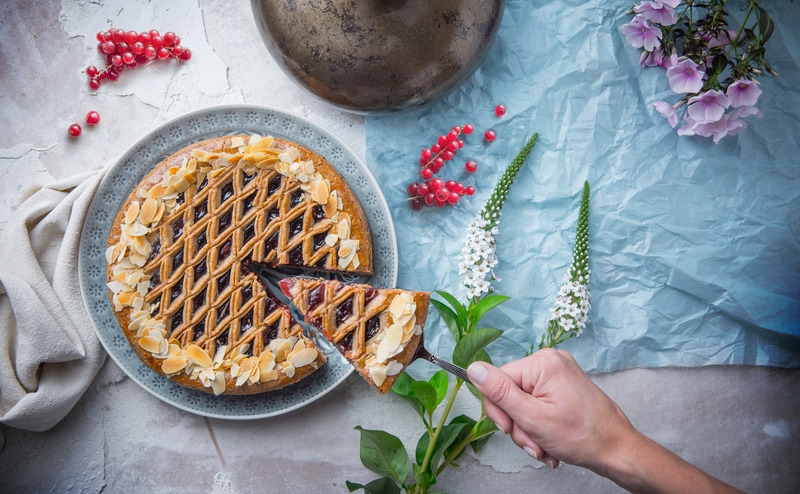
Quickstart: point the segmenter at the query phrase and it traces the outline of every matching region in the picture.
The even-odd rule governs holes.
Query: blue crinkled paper
[[[590,242],[592,309],[584,335],[563,344],[587,371],[601,372],[634,367],[742,364],[796,367],[800,364],[800,206],[800,12],[791,2],[771,2],[768,8],[777,27],[767,46],[767,58],[781,76],[762,78],[761,119],[747,118],[748,128],[715,144],[710,138],[680,137],[651,106],[658,101],[676,101],[662,69],[639,67],[640,51],[627,44],[619,28],[630,20],[628,1],[536,1],[508,1],[498,37],[480,69],[453,94],[425,109],[402,115],[375,116],[367,118],[367,161],[389,204],[396,227],[400,258],[398,286],[411,289],[455,291],[460,300],[466,298],[458,274],[458,258],[466,228],[482,207],[501,172],[533,132],[542,136],[512,188],[500,225],[496,291],[513,297],[481,322],[507,331],[488,350],[497,364],[520,358],[543,333],[551,307],[570,262],[583,181],[591,183]],[[417,178],[419,152],[452,127],[471,122],[477,130],[438,176],[476,186],[478,192],[452,208],[409,210],[405,187]],[[453,340],[432,307],[425,341],[430,350],[448,357]],[[462,166],[468,158],[479,162],[478,173],[469,176]],[[488,128],[497,130],[497,140],[487,145],[481,135]],[[509,112],[500,119],[492,111],[497,103],[505,104]]]

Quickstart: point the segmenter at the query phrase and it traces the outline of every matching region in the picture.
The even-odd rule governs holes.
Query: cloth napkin
[[[48,430],[66,416],[91,383],[105,360],[106,355],[86,314],[78,281],[78,247],[84,217],[103,173],[95,171],[57,181],[41,189],[21,204],[0,236],[0,322],[3,326],[0,336],[0,422],[9,426],[35,431]]]

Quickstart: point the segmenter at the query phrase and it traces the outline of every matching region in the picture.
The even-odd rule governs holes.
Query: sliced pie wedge
[[[339,281],[299,277],[283,279],[280,283],[281,289],[299,309],[308,323],[321,331],[326,339],[333,343],[367,381],[381,393],[387,393],[399,375],[413,359],[420,339],[427,315],[430,293],[409,291],[398,289],[378,289],[365,284],[345,284]]]

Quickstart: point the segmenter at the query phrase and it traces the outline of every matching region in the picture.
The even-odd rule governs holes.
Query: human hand
[[[612,455],[613,451],[627,444],[639,434],[618,406],[591,381],[569,353],[561,350],[543,349],[526,358],[509,363],[499,369],[483,362],[476,362],[469,366],[468,373],[472,382],[484,396],[485,414],[518,445],[530,455],[555,468],[560,460],[605,474],[604,460]]]

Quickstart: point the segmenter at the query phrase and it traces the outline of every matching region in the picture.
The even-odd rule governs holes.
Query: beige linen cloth
[[[106,355],[94,331],[83,304],[78,277],[78,246],[83,221],[91,199],[104,173],[96,171],[61,180],[39,190],[20,205],[0,236],[0,390],[0,422],[8,426],[35,431],[48,430],[65,417],[88,387],[104,362]]]

